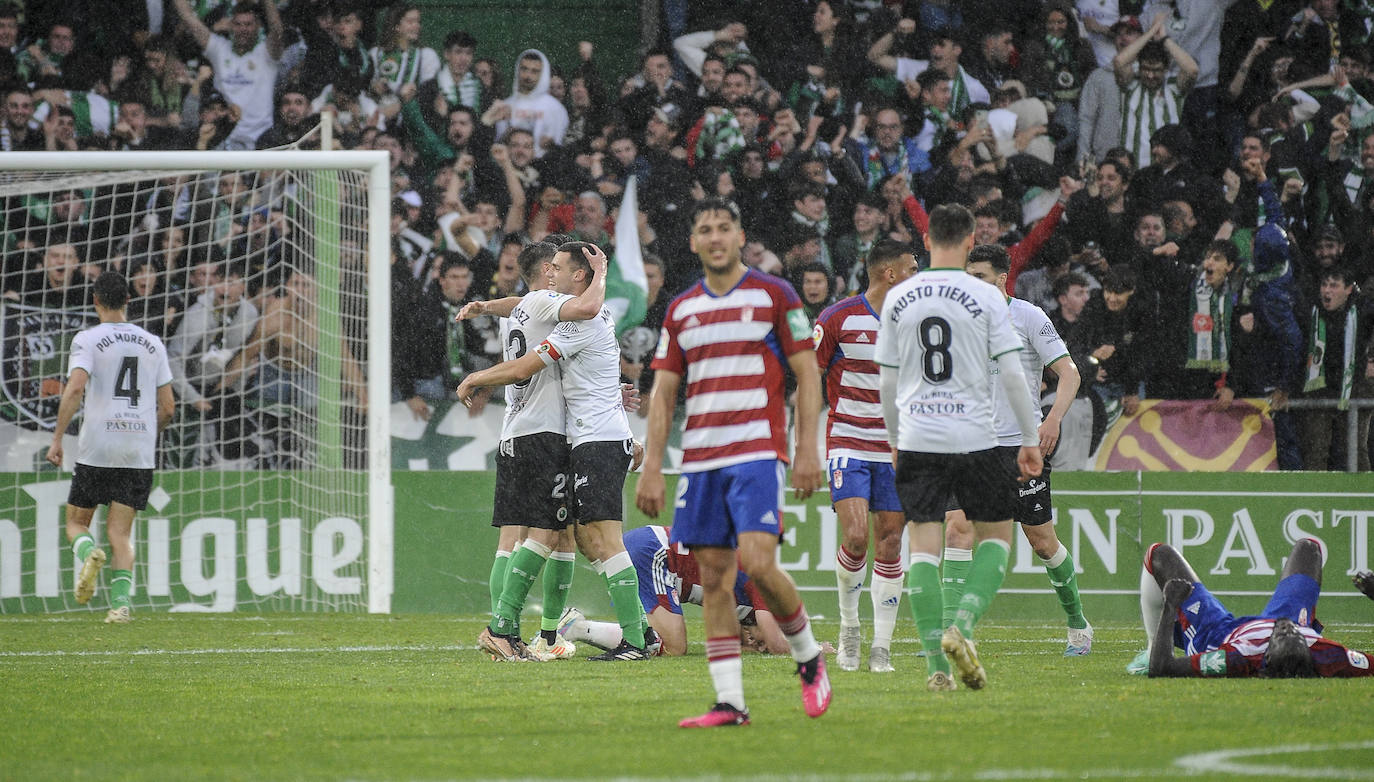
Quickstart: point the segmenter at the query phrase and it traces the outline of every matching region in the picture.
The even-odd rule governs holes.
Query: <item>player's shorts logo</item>
[[[843,484],[843,471],[837,469],[832,472],[833,480],[834,489],[840,489]]]
[[[558,521],[561,522],[566,521],[568,516],[568,511],[566,507],[560,507],[557,512],[556,516]]]

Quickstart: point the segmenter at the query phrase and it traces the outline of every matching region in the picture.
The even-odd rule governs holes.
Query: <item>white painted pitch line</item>
[[[412,652],[443,652],[476,651],[478,647],[473,645],[386,645],[375,646],[302,647],[298,648],[232,648],[168,649],[100,650],[75,651],[61,650],[0,651],[0,658],[88,657],[237,655],[242,654],[314,654]]]
[[[1324,753],[1355,750],[1374,749],[1374,741],[1364,741],[1330,744],[1302,744],[1252,748],[1226,749],[1184,756],[1175,760],[1175,766],[1190,773],[1201,774],[1214,774],[1221,773],[1272,778],[1374,780],[1374,769],[1307,766],[1271,765],[1260,763],[1239,762],[1245,759],[1274,755],[1309,753]]]

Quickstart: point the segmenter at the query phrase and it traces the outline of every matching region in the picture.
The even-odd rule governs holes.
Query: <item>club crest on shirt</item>
[[[744,306],[741,311],[741,320],[744,322],[751,322],[753,317],[754,309],[752,306]]]

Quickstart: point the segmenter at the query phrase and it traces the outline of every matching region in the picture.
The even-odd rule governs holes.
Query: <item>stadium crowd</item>
[[[623,375],[648,392],[652,353],[668,302],[700,274],[685,218],[695,200],[723,195],[740,205],[747,234],[746,263],[792,282],[813,319],[830,303],[865,289],[864,257],[879,239],[894,238],[921,250],[927,210],[954,201],[975,210],[978,242],[1007,245],[1014,263],[1006,289],[1049,313],[1083,379],[1074,412],[1097,437],[1115,414],[1134,415],[1142,398],[1211,399],[1224,408],[1237,396],[1271,399],[1281,469],[1341,469],[1346,415],[1338,409],[1286,411],[1289,399],[1349,400],[1374,396],[1369,289],[1374,268],[1374,70],[1374,6],[1362,0],[906,0],[819,0],[781,14],[769,3],[663,2],[658,45],[643,52],[637,72],[608,80],[597,67],[598,41],[581,41],[576,58],[554,61],[536,48],[499,63],[464,29],[433,30],[417,6],[376,2],[151,0],[138,4],[0,3],[0,150],[317,149],[319,115],[331,114],[339,147],[386,150],[392,161],[393,397],[422,419],[470,373],[500,360],[500,332],[493,318],[453,322],[464,303],[525,292],[515,259],[523,245],[557,232],[612,250],[615,219],[629,178],[635,176],[649,303],[642,323],[621,333]],[[228,173],[194,185],[211,197],[188,198],[184,179],[145,194],[74,189],[6,205],[8,224],[1,279],[6,299],[62,309],[85,306],[88,282],[106,268],[121,268],[135,284],[131,318],[168,340],[181,412],[221,422],[220,440],[231,441],[240,398],[302,404],[291,356],[311,351],[308,264],[290,263],[291,230],[273,177]],[[353,333],[343,377],[357,408],[365,406],[361,334]],[[362,302],[361,274],[344,275],[344,308]],[[1368,409],[1360,413],[1360,470],[1368,470]]]

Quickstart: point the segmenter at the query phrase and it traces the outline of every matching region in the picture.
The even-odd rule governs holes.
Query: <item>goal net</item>
[[[152,497],[135,522],[134,611],[302,610],[389,611],[392,526],[388,427],[390,308],[387,252],[389,183],[386,155],[381,152],[272,151],[255,153],[37,153],[0,155],[0,542],[0,613],[105,610],[110,567],[88,606],[75,603],[72,576],[79,566],[66,540],[64,518],[80,416],[64,435],[65,462],[60,470],[46,462],[74,334],[96,323],[89,285],[102,270],[119,270],[132,282],[128,319],[164,339],[173,369],[176,418],[160,437]],[[101,508],[93,528],[98,544],[107,545]]]

